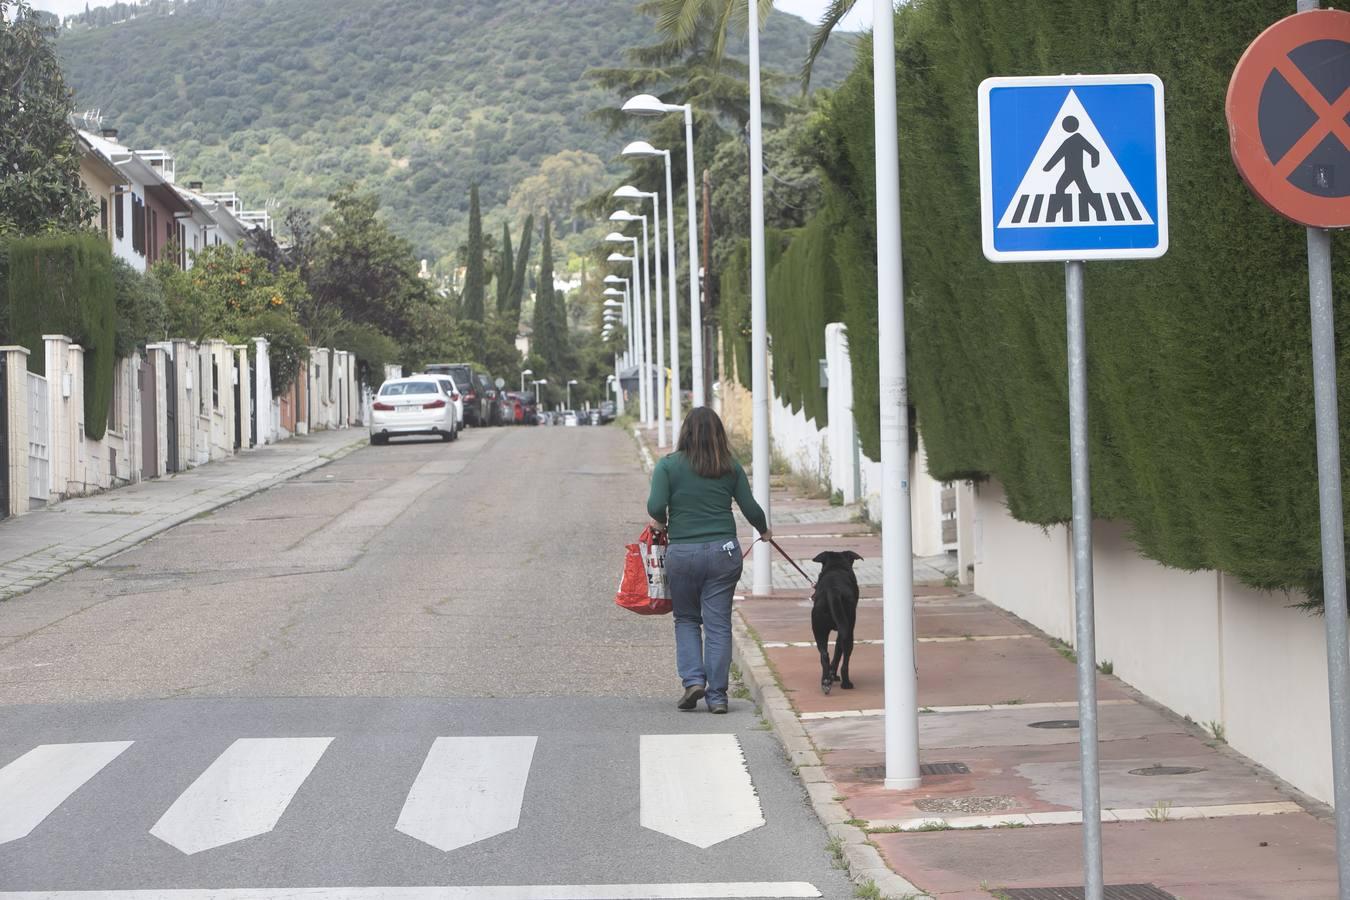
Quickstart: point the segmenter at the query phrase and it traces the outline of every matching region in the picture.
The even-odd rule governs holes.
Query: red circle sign
[[[1334,10],[1318,10],[1292,15],[1272,25],[1247,48],[1234,70],[1227,95],[1226,108],[1232,158],[1244,181],[1258,198],[1285,217],[1304,225],[1326,228],[1350,228],[1350,13]]]

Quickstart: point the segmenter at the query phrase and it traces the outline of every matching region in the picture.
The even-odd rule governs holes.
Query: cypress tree
[[[542,247],[533,320],[533,351],[544,360],[550,372],[556,372],[560,354],[560,337],[558,333],[554,308],[556,301],[553,285],[553,268],[550,220],[546,213],[543,222]]]
[[[509,299],[509,306],[518,318],[521,310],[528,274],[528,262],[530,253],[534,220],[532,214],[527,217],[522,231],[521,246],[515,261],[515,269],[512,275]]]
[[[480,323],[484,318],[485,277],[483,255],[483,243],[478,188],[476,184],[471,187],[470,200],[469,229],[465,284],[461,300],[461,316]]]
[[[503,223],[502,248],[495,275],[497,312],[501,314],[507,312],[509,305],[511,284],[514,274],[514,264],[511,238],[508,223]]]

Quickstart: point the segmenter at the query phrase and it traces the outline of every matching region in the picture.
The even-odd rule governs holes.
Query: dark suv
[[[491,420],[489,400],[480,383],[481,374],[469,364],[429,364],[423,370],[428,374],[449,374],[464,391],[463,399],[465,424],[476,427],[487,425]]]

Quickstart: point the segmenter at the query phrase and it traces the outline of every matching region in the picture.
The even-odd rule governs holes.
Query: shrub
[[[38,374],[45,374],[45,350],[43,334],[66,334],[84,349],[84,403],[85,433],[91,440],[100,440],[105,434],[117,356],[116,335],[118,319],[113,259],[105,238],[92,234],[64,234],[13,240],[8,247],[8,291],[11,334],[16,341],[30,350],[29,367]]]

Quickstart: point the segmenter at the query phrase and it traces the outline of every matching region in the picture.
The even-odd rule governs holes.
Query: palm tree
[[[709,50],[714,63],[720,63],[724,57],[728,30],[733,23],[744,29],[748,24],[748,0],[649,0],[639,9],[656,17],[658,30],[666,36],[665,44],[675,49],[683,49],[705,30],[710,30],[713,37]],[[809,84],[814,63],[826,44],[832,32],[854,7],[858,0],[832,0],[813,33],[807,56],[801,70],[802,87],[804,92]],[[773,7],[773,0],[758,0],[761,24]]]

